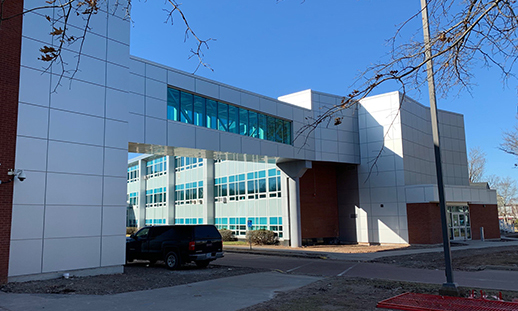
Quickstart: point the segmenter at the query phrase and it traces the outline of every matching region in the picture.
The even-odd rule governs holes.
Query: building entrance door
[[[448,206],[448,218],[450,233],[450,240],[471,240],[471,230],[470,223],[469,210],[468,206]]]

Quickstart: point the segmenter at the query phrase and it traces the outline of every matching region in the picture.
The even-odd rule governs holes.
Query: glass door
[[[450,240],[471,240],[471,230],[470,223],[469,210],[467,206],[448,206],[448,210],[449,214],[448,220],[450,232]]]

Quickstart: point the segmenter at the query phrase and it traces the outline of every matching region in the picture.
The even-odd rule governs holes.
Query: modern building
[[[53,12],[37,11],[3,22],[0,31],[1,64],[5,72],[0,76],[2,148],[0,159],[0,282],[56,277],[65,272],[80,275],[122,272],[125,259],[125,234],[128,184],[130,201],[142,207],[134,218],[139,224],[188,223],[198,222],[234,225],[242,232],[242,218],[252,218],[256,226],[276,227],[284,242],[297,247],[305,240],[335,239],[364,243],[436,243],[441,241],[429,109],[397,92],[366,98],[356,108],[343,111],[343,122],[337,126],[321,126],[296,138],[301,129],[328,107],[341,103],[339,96],[308,90],[273,99],[131,56],[129,52],[129,22],[121,13],[104,6],[90,23],[81,57],[81,68],[71,81],[61,80],[68,85],[54,90],[63,71],[46,69],[39,59],[41,45],[51,45],[51,26],[45,17]],[[440,110],[439,119],[443,151],[446,198],[450,207],[451,231],[453,239],[479,238],[480,227],[484,227],[486,238],[499,237],[495,191],[469,186],[463,116]],[[22,12],[24,1],[7,1],[3,9],[12,15]],[[156,158],[140,158],[128,168],[127,152],[155,154]],[[79,53],[72,45],[63,50],[63,61],[73,63]],[[81,16],[72,16],[68,26],[83,29],[84,21]],[[23,169],[25,181],[15,177]]]
[[[232,161],[166,156],[143,155],[128,161],[128,203],[127,226],[174,224],[214,224],[220,229],[228,229],[233,231],[237,238],[245,238],[247,230],[264,229],[274,231],[282,242],[289,228],[283,226],[283,219],[288,219],[287,213],[283,211],[281,176],[281,171],[274,163]],[[251,221],[251,227],[246,226]]]

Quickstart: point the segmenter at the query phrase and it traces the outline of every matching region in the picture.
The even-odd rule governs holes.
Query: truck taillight
[[[193,241],[189,242],[189,249],[190,251],[194,251],[195,249],[195,243],[196,242]]]

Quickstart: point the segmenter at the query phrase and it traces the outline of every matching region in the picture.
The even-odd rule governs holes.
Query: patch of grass
[[[249,245],[249,243],[244,241],[223,241],[223,245]]]

